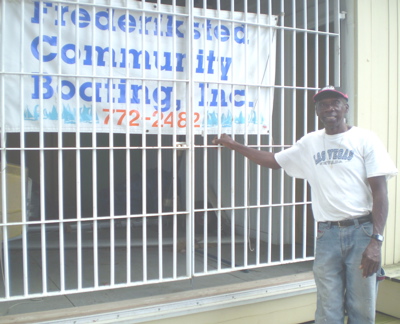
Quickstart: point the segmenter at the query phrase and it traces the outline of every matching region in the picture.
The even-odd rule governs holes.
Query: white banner
[[[1,44],[3,48],[3,88],[5,120],[5,132],[27,131],[68,132],[164,133],[185,134],[188,120],[193,117],[194,133],[268,133],[272,108],[275,73],[275,29],[268,26],[276,24],[277,18],[263,15],[236,13],[231,17],[231,12],[206,10],[206,18],[194,18],[189,25],[189,18],[182,7],[175,7],[176,12],[172,13],[173,6],[162,6],[159,13],[150,10],[155,4],[144,4],[149,8],[141,8],[142,2],[130,1],[131,8],[119,9],[126,2],[120,0],[106,1],[100,6],[51,2],[4,0],[5,25],[8,32],[1,36]],[[194,9],[194,14],[204,14],[203,10]]]

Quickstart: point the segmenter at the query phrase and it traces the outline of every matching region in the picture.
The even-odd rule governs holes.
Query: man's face
[[[345,123],[345,117],[348,111],[349,106],[345,100],[341,98],[337,97],[330,97],[320,100],[316,104],[316,113],[325,127],[333,127],[338,126]]]

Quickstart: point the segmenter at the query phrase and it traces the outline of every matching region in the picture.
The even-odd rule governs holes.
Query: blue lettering
[[[148,30],[146,28],[147,23],[151,22],[152,21],[152,17],[146,17],[144,18],[145,20],[144,27],[145,29],[144,34],[147,35],[149,34]],[[143,17],[141,16],[140,15],[139,19],[142,27],[141,28],[139,32],[141,33],[139,34],[143,34]],[[157,28],[155,28],[154,35],[157,36]],[[157,25],[157,22],[156,23]]]
[[[81,98],[85,101],[91,102],[93,99],[93,97],[86,94],[86,90],[94,88],[93,87],[93,83],[91,82],[86,82],[82,84],[79,89],[79,94]],[[95,92],[96,96],[95,101],[97,102],[101,102],[100,91],[101,87],[102,87],[101,83],[95,83]]]
[[[217,25],[214,30],[214,33],[217,39],[218,39],[222,42],[225,42],[229,40],[230,36],[230,32],[228,28],[226,26],[222,25],[220,27],[220,32]]]
[[[96,13],[95,18],[95,26],[101,30],[109,30],[110,28],[110,13],[108,9],[106,10],[108,11],[101,11]],[[112,10],[112,14],[111,21],[113,21],[114,11],[115,10]],[[112,31],[114,31],[116,30],[115,26],[112,26]]]
[[[228,80],[227,74],[229,70],[230,66],[232,62],[232,58],[226,57],[221,57],[221,80]],[[225,64],[223,63],[226,62]]]
[[[332,149],[331,149],[327,150],[327,151],[329,158],[329,160],[332,160],[333,155],[333,151],[335,150]]]
[[[69,100],[73,98],[75,94],[75,87],[73,83],[69,81],[65,80],[64,79],[61,83],[61,87],[62,89],[66,87],[67,88],[70,90],[66,93],[65,93],[61,90],[62,95],[61,96],[62,99],[65,100]]]
[[[39,45],[39,37],[35,37],[37,38],[34,38],[31,44],[31,51],[33,55],[36,59],[40,60],[40,54],[38,49]],[[57,39],[55,36],[51,37],[46,35],[43,35],[43,42],[47,43],[51,46],[57,46]],[[43,55],[42,58],[43,62],[48,62],[54,59],[58,55],[55,53],[51,53],[47,55]]]
[[[136,69],[140,69],[141,67],[139,60],[140,54],[141,56],[143,52],[142,51],[138,51],[134,49],[130,49],[132,50],[129,50],[129,54],[132,54],[133,58],[133,68]],[[149,70],[151,67],[150,62],[149,64],[150,59],[150,55],[146,50],[145,53],[145,69]]]
[[[68,64],[75,64],[76,62],[76,48],[75,44],[67,44],[63,46],[61,50],[61,57],[64,62]],[[74,54],[74,56],[70,58],[66,55],[68,51],[72,51]]]
[[[211,103],[210,101],[210,106],[213,107],[219,106],[218,105],[218,97],[219,93],[218,89],[211,89],[212,99]],[[225,107],[228,106],[228,105],[225,98],[225,92],[222,88],[220,91],[221,97],[221,107]]]
[[[176,53],[176,61],[177,59],[176,66],[176,71],[179,72],[183,72],[184,70],[183,63],[183,59],[186,58],[186,54],[180,53]]]
[[[101,86],[102,88],[101,83],[96,83],[96,102],[101,102],[100,92]]]
[[[83,65],[86,65],[91,66],[93,63],[92,58],[93,54],[92,50],[92,46],[86,45],[84,46],[84,50],[86,54],[86,55],[83,61]]]
[[[90,15],[87,10],[83,9],[84,8],[79,8],[79,14],[78,18],[79,24],[78,23],[79,28],[84,28],[88,26],[89,26],[91,19]],[[76,25],[76,10],[73,10],[71,14],[71,20],[74,25]]]
[[[64,26],[66,25],[66,21],[64,19],[64,14],[68,12],[69,11],[69,7],[67,6],[65,7],[61,6],[61,24],[59,25]],[[59,10],[59,6],[55,6],[55,10],[57,11]],[[58,26],[58,20],[56,20],[55,23],[56,26]]]
[[[97,46],[95,48],[98,55],[97,58],[97,66],[105,66],[105,53],[109,53],[109,47],[104,48]],[[115,52],[114,48],[113,50],[112,48],[112,66],[115,67],[116,67]]]
[[[215,51],[211,50],[210,49],[209,54],[207,57],[208,65],[207,73],[209,74],[213,74],[214,73],[213,64],[216,59],[215,54],[214,56],[214,52]]]
[[[139,104],[141,101],[140,102],[139,90],[142,90],[144,86],[140,85],[131,85],[132,94],[131,103],[135,104]],[[145,87],[145,104],[150,104],[149,93],[149,91],[147,87]]]
[[[204,100],[205,84],[203,83],[199,83],[200,93],[200,102],[199,100],[198,104],[200,107],[204,107],[205,103]]]
[[[198,64],[196,69],[195,72],[198,73],[204,73],[204,67],[203,69],[204,63],[203,58],[204,58],[203,54],[203,50],[200,49],[198,54],[197,57]]]
[[[163,112],[168,111],[171,107],[171,94],[173,90],[173,87],[167,87],[161,86],[161,92],[164,93],[165,97],[165,98],[160,100],[161,105],[165,108],[161,108],[162,113]],[[156,88],[153,92],[153,97],[154,101],[158,103],[158,96],[159,90],[157,89]],[[158,106],[156,104],[153,109],[158,110]]]
[[[167,31],[165,35],[165,36],[170,37],[171,37],[174,35],[173,30],[173,16],[168,16],[167,19],[168,20],[167,25]],[[180,20],[176,20],[176,22],[175,33],[177,37],[181,38],[185,37],[183,33],[179,31],[179,27],[183,25],[184,22]]]
[[[92,82],[86,82],[82,84],[79,90],[80,97],[84,100],[89,102],[92,101],[92,96],[90,96],[86,95],[86,90],[88,89],[92,89],[93,87]]]
[[[234,92],[234,97],[241,96],[245,97],[245,90],[241,90],[237,89]],[[245,105],[245,100],[237,101],[235,98],[234,105],[236,107],[241,107]],[[231,99],[232,93],[230,96],[230,100],[232,103],[232,97]]]
[[[245,29],[244,25],[233,28],[235,29],[234,30],[234,40],[239,44],[244,44],[245,42]]]
[[[169,52],[164,52],[165,62],[165,63],[162,67],[161,65],[161,70],[172,71],[171,58],[171,53]],[[158,55],[157,51],[154,51],[155,63],[155,67],[159,68],[158,67]]]
[[[135,18],[131,15],[128,15],[129,22],[128,25],[128,31],[129,33],[133,32],[136,28],[136,22]],[[118,19],[118,25],[120,29],[124,32],[126,32],[127,31],[126,26],[126,17],[127,16],[123,15]]]
[[[341,158],[341,159],[346,160],[347,160],[349,152],[349,151],[347,148],[344,152],[344,153]]]
[[[314,158],[313,156],[316,165],[320,163],[322,160],[322,158],[320,152],[318,152],[316,156],[314,154]]]
[[[120,92],[120,95],[118,99],[118,103],[126,103],[126,80],[120,80],[120,83],[118,84],[118,88]]]
[[[40,20],[40,2],[36,1],[38,2],[34,2],[34,15],[31,19],[31,23],[39,24]],[[48,7],[52,7],[52,3],[47,2],[43,2],[43,6],[44,5]],[[43,7],[43,13],[46,14],[48,9],[45,7]]]
[[[212,40],[211,32],[212,24],[211,26],[211,21],[209,20],[208,19],[206,23],[207,25],[206,30],[207,30],[206,32],[207,36],[207,40]]]
[[[54,93],[54,91],[52,87],[51,86],[52,78],[51,76],[47,76],[31,75],[34,80],[34,91],[32,94],[31,98],[34,99],[40,99],[40,89],[42,89],[42,98],[44,99],[48,99],[52,97]],[[43,83],[41,88],[40,86],[40,80],[43,79]]]
[[[196,22],[194,22],[194,35],[193,35],[195,40],[200,38],[201,37],[201,33],[200,32],[197,28],[199,27],[200,23]]]

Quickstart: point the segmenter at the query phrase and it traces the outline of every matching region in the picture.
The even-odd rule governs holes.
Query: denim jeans
[[[317,289],[317,308],[315,318],[315,323],[335,324],[344,323],[345,314],[348,314],[348,324],[373,324],[375,321],[375,313],[377,290],[377,282],[376,275],[364,279],[360,267],[362,255],[370,241],[373,229],[371,222],[360,224],[356,221],[356,224],[348,227],[341,227],[327,223],[318,223],[318,229],[315,259],[313,268]]]

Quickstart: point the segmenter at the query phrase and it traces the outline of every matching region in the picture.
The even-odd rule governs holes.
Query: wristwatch
[[[384,240],[384,236],[379,234],[374,234],[373,233],[372,238],[380,242],[383,242]]]

